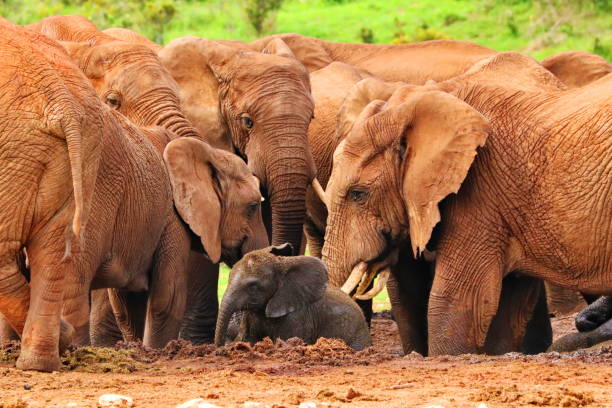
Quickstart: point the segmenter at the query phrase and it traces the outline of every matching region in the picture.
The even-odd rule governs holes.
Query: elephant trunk
[[[220,307],[216,325],[215,332],[214,342],[216,346],[222,346],[225,338],[230,320],[234,312],[238,310],[233,294],[232,294],[231,284],[224,296]]]
[[[157,125],[171,131],[180,137],[193,137],[198,139],[202,139],[202,137],[196,128],[191,125],[191,124],[178,109],[177,110],[168,112],[161,116],[159,121]]]
[[[285,143],[279,143],[272,146],[270,150],[273,154],[278,151],[266,166],[267,180],[266,185],[270,202],[271,210],[272,233],[271,240],[271,245],[280,245],[287,242],[294,246],[296,251],[300,249],[306,212],[306,192],[315,174],[315,169],[311,154],[306,142],[300,147],[295,147],[295,140],[300,137],[305,138],[305,133],[301,135],[292,135],[281,138]]]
[[[337,215],[329,212],[324,244],[322,251],[322,259],[328,268],[329,283],[334,286],[339,287],[343,286],[349,276],[349,267],[344,265],[343,256],[345,251],[341,250],[343,244],[342,237],[344,234],[343,227],[347,223],[338,222]]]
[[[140,126],[158,126],[166,129],[181,137],[194,137],[202,140],[201,135],[186,118],[180,109],[180,103],[174,91],[168,87],[168,89],[160,88],[142,95],[138,99],[139,103],[135,109],[135,117],[128,115],[130,120]]]

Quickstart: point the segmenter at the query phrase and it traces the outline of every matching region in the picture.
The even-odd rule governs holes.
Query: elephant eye
[[[247,217],[250,218],[254,215],[259,208],[260,204],[260,201],[256,201],[249,204],[248,203],[247,210]]]
[[[250,293],[257,293],[259,290],[259,286],[257,282],[250,282],[247,286],[247,291]]]
[[[247,129],[251,129],[252,128],[254,124],[253,120],[249,117],[245,115],[246,116],[241,116],[241,119],[244,125]]]
[[[350,197],[353,202],[361,202],[366,198],[367,194],[367,192],[363,190],[357,189],[352,189],[348,192]]]
[[[119,109],[121,106],[121,98],[119,94],[114,92],[110,93],[106,96],[106,102],[111,108],[115,109]]]

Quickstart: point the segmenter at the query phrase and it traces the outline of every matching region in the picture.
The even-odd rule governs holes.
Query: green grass
[[[423,40],[432,35],[461,40],[470,40],[500,51],[515,50],[526,52],[539,59],[563,50],[578,49],[599,53],[610,59],[612,46],[612,14],[606,0],[598,2],[604,5],[599,7],[588,4],[582,8],[563,6],[564,2],[580,0],[551,0],[555,4],[562,4],[554,8],[540,6],[543,0],[418,0],[414,1],[398,0],[287,0],[276,16],[276,23],[268,33],[295,32],[335,41],[361,42],[360,32],[363,27],[372,31],[375,42],[382,43],[392,42],[398,30],[402,31],[406,39]],[[182,3],[178,8],[177,17],[166,26],[164,37],[166,41],[188,34],[214,39],[230,39],[248,41],[255,39],[256,35],[246,22],[239,2],[217,1],[203,2],[193,0]],[[427,32],[423,35],[422,27],[427,27]]]
[[[612,60],[612,8],[608,0],[355,0],[286,0],[266,34],[293,32],[335,41],[361,42],[361,29],[371,30],[374,42],[387,43],[402,38],[406,40],[423,40],[431,38],[448,38],[473,41],[500,51],[514,50],[525,52],[538,59],[564,50],[579,49],[597,53]],[[78,13],[90,18],[101,28],[124,26],[134,29],[161,43],[186,35],[195,35],[213,39],[254,40],[257,36],[247,21],[240,1],[218,0],[127,0],[120,2],[109,0],[0,0],[0,15],[20,24],[36,21],[48,15]]]

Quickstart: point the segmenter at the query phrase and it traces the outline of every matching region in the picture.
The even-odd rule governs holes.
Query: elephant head
[[[205,142],[192,138],[179,138],[170,142],[166,147],[163,155],[171,182],[175,206],[180,216],[195,234],[199,236],[203,248],[214,264],[222,260],[231,265],[248,252],[268,245],[267,237],[261,214],[261,198],[258,180],[251,173],[240,158],[233,154],[222,150],[213,148]]]
[[[338,132],[344,137],[334,153],[332,174],[325,194],[329,208],[323,258],[329,269],[331,283],[350,293],[358,286],[356,298],[369,299],[381,291],[397,258],[398,248],[410,242],[415,257],[423,252],[435,226],[440,219],[438,204],[447,196],[458,191],[476,154],[477,147],[483,145],[488,134],[488,122],[484,117],[464,102],[431,86],[413,86],[385,82],[369,77],[357,83],[348,94],[338,116]],[[367,294],[363,293],[380,271],[381,277]]]
[[[142,43],[121,41],[100,31],[92,22],[81,16],[52,16],[26,27],[61,41],[71,58],[91,82],[98,94],[107,105],[121,113],[139,127],[159,126],[168,129],[181,137],[186,136],[201,137],[182,113],[178,94],[178,85],[167,70],[163,66],[151,46]]]
[[[323,297],[327,286],[327,274],[325,266],[318,258],[302,256],[292,257],[293,250],[289,243],[252,252],[239,261],[232,270],[228,287],[221,304],[215,335],[215,345],[222,345],[232,313],[244,310],[263,312],[267,318],[278,318],[303,308],[315,302]]]
[[[300,245],[305,214],[305,193],[314,176],[315,170],[307,140],[307,130],[313,114],[313,101],[311,96],[308,72],[292,55],[290,50],[280,40],[272,44],[262,52],[249,51],[237,45],[228,45],[195,37],[184,37],[171,42],[159,53],[160,59],[179,84],[182,108],[188,118],[213,146],[235,152],[245,159],[253,172],[262,182],[262,190],[269,200],[271,211],[272,244],[289,242],[297,249]]]

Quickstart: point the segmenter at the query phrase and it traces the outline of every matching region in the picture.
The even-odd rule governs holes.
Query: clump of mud
[[[8,402],[0,401],[0,408],[28,408],[28,404],[24,401],[20,399],[18,399],[12,402]]]
[[[549,406],[560,407],[581,407],[589,405],[595,401],[591,393],[585,392],[576,392],[565,387],[551,388],[540,390],[521,390],[515,384],[510,386],[497,386],[487,387],[479,393],[473,394],[471,399],[477,402],[492,402],[521,405],[528,405],[545,407]]]
[[[20,341],[11,341],[0,345],[0,362],[16,362],[20,352]],[[2,408],[2,405],[0,405],[0,408]]]
[[[145,367],[143,363],[150,362],[139,359],[138,353],[133,350],[123,349],[84,347],[75,348],[71,347],[61,356],[62,370],[69,371],[76,371],[97,373],[101,372],[124,373],[130,373],[136,371]],[[5,362],[16,362],[20,352],[20,342],[13,341],[0,346],[0,361]]]
[[[97,373],[101,372],[106,373],[110,372],[115,373],[130,373],[138,370],[144,368],[143,363],[136,360],[134,353],[130,350],[117,350],[110,348],[81,347],[67,351],[61,358],[63,368],[70,371],[77,371]]]

